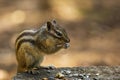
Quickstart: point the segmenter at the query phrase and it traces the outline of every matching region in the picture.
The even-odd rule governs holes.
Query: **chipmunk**
[[[16,57],[18,64],[17,73],[28,71],[32,71],[32,73],[34,68],[39,68],[41,63],[43,60],[45,55],[53,54],[63,48],[65,48],[65,49],[69,47],[69,45],[70,39],[69,39],[67,34],[65,30],[66,29],[64,29],[58,24],[57,23],[55,20],[51,20],[53,21],[48,21],[38,29],[34,30],[30,29],[32,30],[25,30],[21,32],[17,38],[15,43]]]

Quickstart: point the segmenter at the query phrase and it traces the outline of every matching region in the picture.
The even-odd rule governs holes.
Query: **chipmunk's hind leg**
[[[28,53],[25,54],[26,60],[26,64],[27,72],[31,74],[37,74],[38,72],[39,71],[35,70],[36,61],[34,56],[32,54]]]
[[[27,69],[23,66],[19,65],[18,64],[17,73],[25,72],[26,70]]]

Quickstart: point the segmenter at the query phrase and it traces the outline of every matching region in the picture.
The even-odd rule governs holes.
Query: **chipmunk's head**
[[[37,40],[37,42],[40,49],[41,47],[41,50],[44,50],[42,51],[48,54],[54,53],[61,49],[61,48],[65,48],[65,49],[69,47],[70,45],[69,46],[70,39],[69,39],[67,34],[65,30],[59,25],[57,23],[55,20],[51,20],[53,21],[49,21],[41,28],[40,32],[41,31],[39,36]]]
[[[56,46],[59,47],[63,48],[67,48],[71,45],[69,45],[70,39],[69,39],[67,34],[64,28],[63,28],[58,24],[57,23],[55,20],[50,21],[52,22],[48,21],[47,24],[47,28],[48,34],[50,34],[53,38],[54,36],[55,43],[56,41]]]

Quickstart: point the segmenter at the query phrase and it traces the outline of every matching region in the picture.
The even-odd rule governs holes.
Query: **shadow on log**
[[[41,68],[37,70],[35,70],[39,72],[38,74],[22,73],[16,74],[12,80],[120,80],[120,66],[113,66],[115,67],[109,66],[92,66],[90,67],[76,67],[68,68],[70,67],[60,68],[56,68],[52,67],[46,68]]]

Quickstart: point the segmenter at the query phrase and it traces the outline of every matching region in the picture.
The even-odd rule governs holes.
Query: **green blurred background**
[[[0,0],[0,80],[4,80],[3,79],[7,80],[14,76],[16,72],[17,64],[15,56],[15,45],[14,47],[15,40],[17,36],[22,30],[26,29],[37,28],[44,24],[46,21],[54,19],[63,27],[66,29],[71,40],[71,45],[69,49],[59,51],[58,53],[53,55],[47,56],[41,65],[44,66],[53,65],[57,67],[63,67],[84,66],[93,66],[107,65],[111,66],[120,65],[120,12],[120,0]]]

